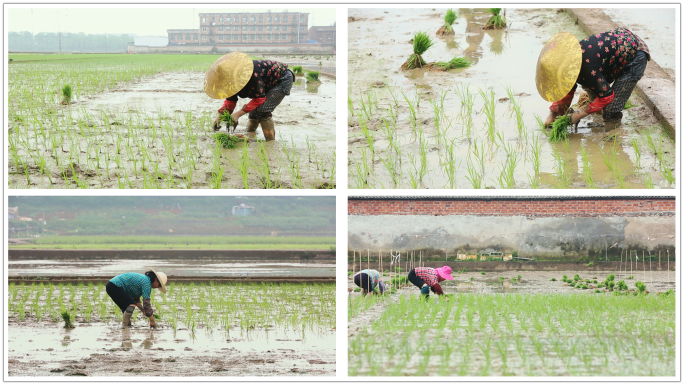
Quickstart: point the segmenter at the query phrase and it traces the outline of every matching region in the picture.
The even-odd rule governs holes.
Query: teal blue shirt
[[[152,287],[149,277],[143,274],[135,273],[125,273],[117,276],[111,279],[110,282],[123,289],[132,298],[138,301],[142,295],[142,299],[150,299]]]

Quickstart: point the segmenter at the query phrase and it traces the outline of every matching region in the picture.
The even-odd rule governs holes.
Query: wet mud
[[[652,112],[636,94],[632,95],[620,125],[605,124],[600,115],[590,115],[570,130],[568,142],[550,143],[535,116],[545,120],[550,105],[537,94],[534,77],[537,57],[547,38],[560,31],[569,31],[580,39],[586,36],[568,15],[560,9],[506,9],[509,28],[502,30],[481,30],[490,15],[485,9],[460,9],[461,14],[454,26],[454,37],[438,37],[434,35],[442,24],[443,10],[415,9],[410,12],[400,9],[350,9],[349,40],[349,89],[352,105],[348,112],[349,188],[674,188],[668,173],[675,174],[675,143],[665,133]],[[423,56],[426,62],[447,61],[455,57],[466,57],[474,64],[470,67],[441,72],[419,69],[403,71],[399,68],[412,51],[411,38],[416,31],[427,31],[436,43]],[[483,95],[489,96],[493,91],[495,128],[491,135],[488,129]],[[467,86],[473,102],[470,113],[464,112],[463,93]],[[397,127],[393,136],[386,133],[386,122]],[[368,143],[368,135],[373,138],[373,150]],[[535,167],[535,148],[539,161]],[[416,112],[413,118],[409,102]],[[364,121],[369,135],[364,132]]]

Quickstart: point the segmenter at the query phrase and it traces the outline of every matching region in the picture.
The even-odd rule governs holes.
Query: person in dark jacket
[[[131,326],[131,318],[136,306],[149,318],[150,327],[156,328],[151,301],[151,292],[153,288],[159,288],[161,292],[165,294],[167,292],[166,288],[167,276],[162,272],[157,272],[150,268],[150,270],[144,274],[134,273],[133,272],[121,274],[113,278],[107,283],[105,288],[107,293],[121,310],[123,314],[123,327]],[[142,305],[139,299],[142,297]]]
[[[628,29],[617,28],[593,35],[579,41],[569,32],[561,32],[553,36],[546,44],[540,54],[537,66],[536,80],[538,92],[545,100],[553,102],[545,124],[550,125],[560,115],[564,115],[571,104],[578,83],[586,91],[591,102],[584,108],[571,114],[571,124],[577,124],[583,117],[603,110],[603,121],[615,124],[621,120],[624,107],[637,83],[643,75],[650,56],[649,48],[642,39]]]
[[[214,131],[220,129],[220,116],[227,112],[231,114],[234,122],[233,129],[236,127],[241,116],[248,114],[247,132],[250,137],[255,137],[257,128],[261,126],[263,135],[267,141],[275,139],[275,130],[272,113],[285,97],[290,93],[295,76],[285,63],[269,60],[253,60],[246,54],[239,52],[234,52],[223,56],[212,65],[205,77],[205,92],[212,98],[225,98],[223,106],[218,110],[219,115],[213,124]],[[243,106],[239,111],[234,111],[239,98],[248,98],[252,100]]]

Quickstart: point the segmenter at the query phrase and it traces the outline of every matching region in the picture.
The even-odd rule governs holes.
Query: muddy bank
[[[516,261],[500,262],[481,262],[477,261],[469,262],[447,262],[431,261],[429,262],[422,262],[421,266],[433,268],[438,268],[447,265],[454,271],[463,269],[480,272],[527,271],[584,271],[588,272],[597,271],[612,271],[617,270],[620,266],[624,269],[626,264],[629,269],[629,262],[594,262],[592,266],[587,266],[587,263],[567,263],[526,261],[520,262]],[[358,262],[354,263],[348,263],[348,271],[354,270],[359,271],[360,266],[364,269],[370,268],[379,270],[379,262]],[[657,261],[652,263],[650,268],[647,260],[646,264],[646,270],[659,271],[667,271],[667,260],[662,260],[659,267]],[[383,262],[383,270],[389,270],[394,266],[387,262]],[[676,263],[670,260],[669,265],[670,271],[676,271]],[[640,261],[637,267],[641,270],[644,266]],[[409,272],[403,263],[401,268]],[[633,267],[636,269],[636,262]]]
[[[326,277],[299,276],[280,276],[260,277],[248,276],[237,278],[227,278],[224,276],[184,276],[168,275],[171,280],[175,283],[213,283],[217,284],[226,283],[287,283],[316,284],[334,284],[336,280],[334,276]],[[9,283],[21,283],[25,284],[38,283],[67,284],[86,284],[91,283],[96,284],[105,283],[112,279],[115,275],[107,276],[94,276],[84,277],[80,275],[40,276],[21,275],[23,276],[8,276]]]
[[[177,249],[159,250],[74,250],[28,249],[13,250],[8,251],[10,261],[32,260],[84,260],[113,259],[137,259],[148,260],[171,259],[208,259],[254,261],[264,262],[269,261],[302,260],[310,262],[334,262],[336,255],[328,250],[200,250],[181,250]]]
[[[87,324],[77,324],[74,330],[66,330],[57,324],[47,325],[29,325],[10,322],[8,334],[8,375],[13,377],[116,376],[181,376],[185,377],[200,376],[335,376],[335,331],[329,331],[322,333],[275,331],[269,334],[254,334],[239,332],[190,333],[186,330],[157,329],[153,330],[137,327],[123,329],[117,325]]]

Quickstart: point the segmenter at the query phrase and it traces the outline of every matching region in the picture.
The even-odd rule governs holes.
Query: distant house
[[[253,215],[255,208],[256,207],[250,206],[249,206],[243,203],[232,208],[232,215],[235,216],[249,216]]]
[[[19,218],[18,207],[8,207],[8,220],[14,220]]]
[[[319,43],[329,43],[336,44],[336,26],[312,26],[309,30],[309,36],[308,41],[315,41]]]

